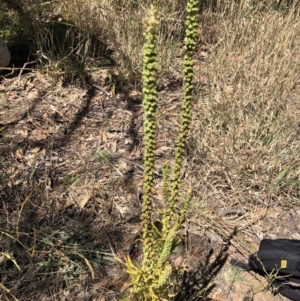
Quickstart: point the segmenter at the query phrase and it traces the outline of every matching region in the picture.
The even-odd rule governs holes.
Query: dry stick
[[[103,119],[102,115],[101,117],[92,115],[90,114],[85,114],[85,116],[92,118],[97,119],[102,121]],[[71,103],[67,104],[70,106],[72,106],[80,110],[83,110],[84,108],[75,104]],[[61,115],[58,111],[57,113],[60,115]]]
[[[3,85],[5,86],[15,81],[15,78],[7,79],[6,77],[11,75],[11,73],[12,75],[14,70],[20,70],[23,68],[19,68],[15,69],[11,68],[8,70],[12,70],[12,72],[4,77],[5,76],[1,76],[4,80]],[[33,71],[32,70],[31,68],[25,68],[23,70]],[[23,76],[27,76],[25,75],[27,74],[23,75]],[[0,70],[1,72],[1,67]]]
[[[112,96],[110,92],[107,91],[102,87],[98,85],[94,84],[92,84],[92,88],[93,86],[94,88],[99,90],[103,92],[105,94],[106,94],[107,97],[111,97]]]
[[[135,162],[134,162],[131,160],[121,156],[116,155],[106,150],[104,151],[107,152],[111,157],[115,159],[119,159],[127,163],[131,164],[135,166],[142,171],[144,171],[144,167],[141,165]],[[162,176],[161,173],[154,171],[154,174],[160,177]]]
[[[8,67],[0,67],[0,71],[3,70],[11,70],[12,71],[11,74],[15,71],[18,70],[22,70],[22,69],[30,71],[33,69],[29,68],[24,68],[24,65],[22,68]]]
[[[223,217],[230,214],[244,215],[246,212],[246,210],[242,208],[221,208],[218,204],[214,199],[210,197],[206,189],[201,185],[199,188],[200,192],[207,198],[209,202],[212,206],[214,211],[221,217]]]
[[[22,73],[25,69],[26,66],[30,64],[36,63],[38,60],[34,60],[36,61],[33,61],[25,63],[21,69],[21,70],[18,77],[18,86],[22,85],[21,84],[21,77]]]

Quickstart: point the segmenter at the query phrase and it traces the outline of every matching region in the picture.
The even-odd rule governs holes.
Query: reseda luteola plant
[[[192,197],[192,191],[188,191],[179,214],[176,209],[179,198],[179,192],[180,176],[184,158],[185,145],[190,126],[193,85],[193,55],[196,45],[198,21],[198,0],[189,0],[187,6],[186,31],[185,35],[184,78],[184,98],[181,113],[181,126],[176,147],[174,165],[172,171],[168,162],[164,163],[163,172],[163,191],[164,207],[162,211],[161,230],[157,229],[152,218],[152,190],[154,185],[155,147],[157,96],[156,83],[157,61],[156,47],[158,32],[158,24],[155,7],[151,6],[146,22],[146,27],[144,31],[145,42],[143,52],[143,105],[145,117],[144,122],[144,142],[145,146],[144,157],[144,173],[142,215],[142,236],[143,258],[141,266],[134,265],[129,256],[124,264],[131,280],[130,293],[127,299],[148,301],[167,300],[175,296],[172,283],[170,278],[175,268],[169,263],[169,258],[176,244],[177,238],[177,231],[184,221],[185,215]]]

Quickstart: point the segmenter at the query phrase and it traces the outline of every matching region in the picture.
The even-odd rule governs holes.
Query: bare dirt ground
[[[34,71],[20,77],[4,78],[0,85],[0,225],[1,241],[0,265],[3,290],[0,294],[1,300],[117,300],[127,285],[127,278],[121,266],[114,260],[115,254],[122,258],[129,253],[134,259],[139,256],[138,236],[140,229],[141,194],[143,166],[143,120],[140,90],[130,86],[118,91],[110,80],[111,69],[104,69],[94,74],[86,87],[63,87],[54,83],[39,71]],[[246,262],[251,252],[256,251],[261,239],[282,237],[299,239],[300,213],[296,206],[243,206],[220,206],[193,171],[201,162],[201,158],[195,156],[192,139],[188,142],[182,189],[193,183],[195,190],[194,200],[199,205],[204,196],[209,205],[200,210],[193,205],[188,215],[186,226],[181,232],[183,246],[173,258],[175,263],[183,261],[187,269],[186,298],[202,290],[202,295],[197,300],[284,300],[281,296],[274,296],[268,291],[264,278],[251,272],[242,271],[228,264],[231,258]],[[181,80],[167,79],[160,89],[159,98],[156,177],[157,183],[154,193],[156,207],[154,215],[159,215],[158,211],[162,201],[161,180],[162,160],[171,158],[179,122],[181,99]],[[203,96],[195,99],[195,105],[205,98],[205,83],[198,83],[198,92]]]

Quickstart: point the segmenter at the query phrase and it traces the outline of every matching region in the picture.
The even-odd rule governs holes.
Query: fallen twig
[[[92,88],[93,86],[94,88],[99,90],[106,94],[107,97],[111,97],[112,96],[110,92],[107,91],[102,87],[98,85],[94,84],[92,84]]]

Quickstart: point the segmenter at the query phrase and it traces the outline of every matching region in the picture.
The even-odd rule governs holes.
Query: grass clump
[[[145,13],[145,7],[148,7],[151,1],[146,0],[135,3],[131,1],[121,1],[101,0],[83,2],[79,0],[68,0],[63,3],[55,2],[36,1],[32,0],[26,1],[21,0],[15,5],[1,1],[5,10],[1,12],[0,19],[5,26],[0,31],[0,35],[9,41],[9,45],[12,50],[14,64],[19,63],[25,63],[29,55],[33,55],[48,74],[57,81],[65,83],[74,81],[79,78],[83,79],[97,68],[102,67],[118,68],[119,77],[132,83],[140,81],[142,69],[142,58],[140,50],[143,44],[141,20]],[[160,77],[172,72],[174,59],[182,42],[184,16],[183,12],[186,2],[177,0],[169,3],[160,0],[155,4],[161,8],[159,18],[158,55]]]
[[[198,89],[204,93],[204,100],[197,103],[194,111],[195,124],[192,135],[196,144],[194,149],[205,155],[204,167],[195,170],[195,176],[204,178],[204,184],[224,206],[235,206],[254,205],[264,199],[263,203],[274,202],[288,205],[289,201],[295,197],[288,192],[289,198],[282,198],[282,190],[287,191],[299,182],[299,166],[297,159],[299,148],[297,134],[298,130],[299,106],[295,98],[298,85],[299,62],[298,45],[300,31],[299,14],[299,5],[294,4],[284,11],[276,9],[275,2],[265,3],[256,3],[250,1],[248,5],[235,3],[220,5],[215,15],[206,11],[202,17],[201,31],[204,33],[201,39],[208,39],[203,30],[207,28],[207,24],[211,24],[210,29],[214,34],[216,43],[209,43],[204,53],[203,61],[198,64]],[[276,180],[289,166],[290,168],[281,182]],[[210,184],[215,181],[219,182],[223,189]]]

